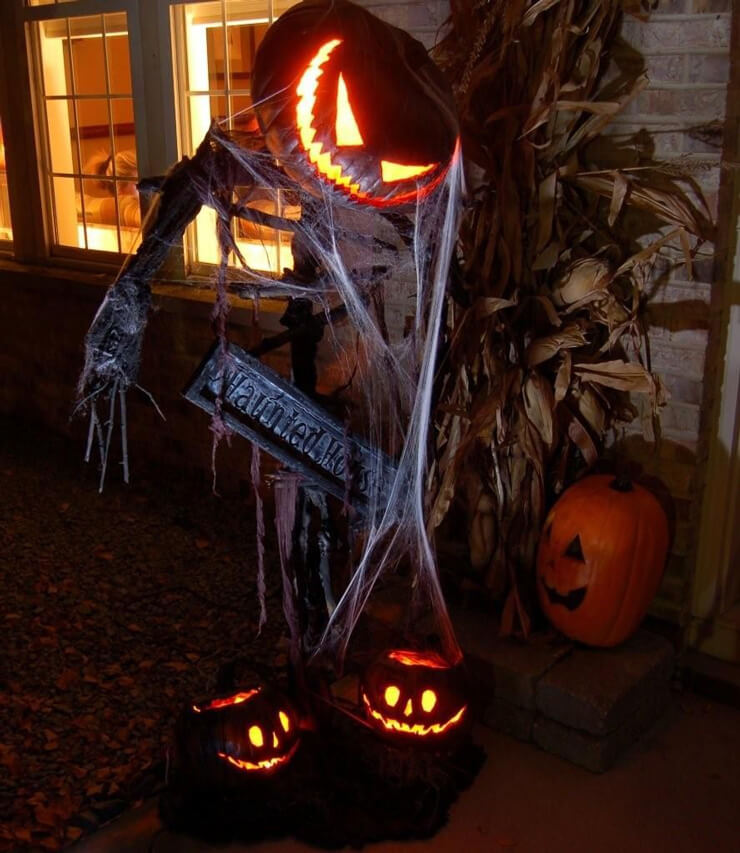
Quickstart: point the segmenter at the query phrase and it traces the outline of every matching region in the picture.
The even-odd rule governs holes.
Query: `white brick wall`
[[[355,0],[359,4],[371,11],[376,15],[386,21],[409,32],[429,48],[437,41],[440,28],[449,14],[449,0],[418,0],[414,2],[406,2],[406,0]]]
[[[717,212],[722,137],[730,63],[731,0],[660,0],[647,23],[626,17],[622,31],[623,38],[644,57],[651,84],[614,123],[614,132],[624,135],[647,131],[654,145],[654,158],[687,164],[706,196],[714,216]],[[655,610],[676,619],[686,603],[693,561],[701,493],[700,475],[704,450],[701,437],[705,384],[714,366],[706,360],[713,275],[712,246],[705,246],[706,256],[696,266],[693,281],[682,267],[656,285],[649,310],[651,322],[649,334],[653,368],[662,375],[672,397],[661,416],[662,444],[656,454],[633,434],[626,439],[626,448],[670,489],[676,505],[675,538],[664,584]],[[708,124],[715,132],[697,133],[696,127]]]
[[[647,23],[626,16],[621,35],[644,59],[650,81],[648,88],[614,121],[611,132],[624,136],[648,132],[653,158],[687,164],[716,216],[724,114],[730,63],[731,0],[658,0]],[[686,599],[698,513],[699,485],[696,466],[701,463],[702,407],[707,370],[706,357],[713,269],[711,245],[695,267],[694,278],[690,281],[683,267],[660,281],[652,294],[649,335],[653,369],[661,373],[672,398],[661,416],[662,443],[657,452],[637,438],[638,423],[626,435],[626,450],[669,488],[676,503],[676,536],[658,611],[676,617]],[[358,0],[384,19],[407,30],[431,47],[449,11],[447,0],[408,3],[401,0]]]

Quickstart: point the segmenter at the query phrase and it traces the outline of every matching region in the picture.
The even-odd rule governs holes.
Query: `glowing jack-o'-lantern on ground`
[[[540,602],[546,616],[559,631],[572,638],[594,646],[613,646],[627,638],[639,625],[659,587],[665,563],[669,536],[666,516],[657,499],[647,490],[625,479],[605,474],[585,478],[568,489],[554,506],[545,523],[539,547],[537,565],[537,585]]]
[[[362,8],[346,1],[308,0],[289,9],[268,31],[255,58],[252,92],[260,125],[271,152],[278,158],[285,171],[314,193],[331,189],[354,202],[380,207],[397,207],[412,204],[429,194],[444,178],[458,150],[458,128],[452,93],[441,72],[430,60],[422,44],[404,32],[381,21]]]
[[[297,715],[293,706],[285,696],[268,687],[258,687],[192,704],[184,711],[178,723],[178,744],[180,760],[205,782],[215,779],[224,780],[229,773],[256,776],[271,775],[289,763],[298,748],[300,737]]]
[[[463,729],[467,721],[468,709],[465,697],[463,673],[459,665],[452,665],[437,653],[406,650],[391,650],[385,652],[366,669],[361,682],[361,697],[368,722],[379,733],[387,739],[434,746],[447,741]]]

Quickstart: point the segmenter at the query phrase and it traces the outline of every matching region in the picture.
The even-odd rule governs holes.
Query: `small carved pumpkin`
[[[205,781],[212,779],[227,779],[230,774],[269,775],[278,771],[290,761],[298,748],[300,737],[297,715],[293,706],[283,695],[268,687],[257,687],[195,703],[184,710],[178,723],[178,745],[181,760],[193,774]]]
[[[664,568],[669,539],[667,518],[661,506],[652,493],[626,479],[605,475],[587,476],[568,489],[554,506],[546,520],[539,545],[537,564],[537,585],[540,602],[546,616],[559,631],[573,639],[595,646],[613,646],[625,640],[639,625],[659,587]]]
[[[458,127],[451,89],[419,41],[346,0],[306,0],[285,12],[269,29],[255,56],[252,91],[259,123],[270,150],[292,177],[316,195],[329,188],[353,202],[382,207],[410,205],[431,192],[443,179],[458,148]]]
[[[463,674],[459,665],[452,665],[437,653],[406,650],[388,650],[366,669],[361,682],[361,696],[368,722],[384,737],[398,741],[427,742],[431,747],[447,740],[460,730],[467,721],[467,704],[465,699]]]

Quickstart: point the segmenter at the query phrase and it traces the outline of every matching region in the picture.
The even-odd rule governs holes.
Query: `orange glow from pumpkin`
[[[279,717],[282,727],[287,734],[290,730],[290,721],[288,715],[284,711],[280,710],[279,713]]]
[[[398,687],[394,685],[391,685],[386,688],[384,692],[384,696],[386,703],[389,707],[395,707],[399,700],[400,696],[400,691]]]
[[[336,143],[340,146],[364,146],[364,141],[356,121],[349,99],[347,88],[342,74],[340,72],[338,80],[335,129]]]
[[[323,73],[323,67],[336,47],[342,42],[338,39],[334,39],[321,46],[301,77],[295,93],[299,96],[296,106],[296,120],[302,145],[308,154],[310,162],[314,164],[321,175],[327,177],[330,181],[354,194],[359,193],[359,185],[352,183],[350,178],[344,175],[340,166],[333,163],[330,152],[324,152],[322,143],[314,140],[317,131],[313,125],[314,117],[313,111],[316,101],[316,92],[319,80]]]
[[[434,652],[421,652],[409,650],[393,650],[388,654],[388,658],[398,662],[405,666],[420,666],[433,669],[447,669],[451,668],[449,662],[445,660],[442,656]]]
[[[224,753],[219,752],[218,756],[233,766],[240,770],[249,772],[254,771],[269,771],[287,763],[293,756],[298,747],[298,742],[295,742],[289,751],[284,755],[262,760],[255,762],[243,759],[239,759]]]
[[[430,713],[436,705],[437,701],[436,693],[432,689],[423,690],[421,701],[422,708],[426,713]]]
[[[435,168],[436,164],[431,164],[424,166],[404,165],[385,160],[381,160],[381,175],[384,182],[390,183],[419,177]]]
[[[388,199],[375,199],[360,190],[359,184],[353,181],[351,176],[344,174],[341,165],[333,162],[331,152],[323,150],[323,144],[315,139],[317,134],[314,111],[319,80],[333,51],[343,42],[339,39],[333,39],[321,46],[304,71],[297,86],[296,123],[300,141],[310,161],[316,168],[319,175],[350,195],[354,200],[377,207],[395,206],[416,201],[429,195],[442,181],[447,174],[448,168],[443,169],[435,179],[423,187],[410,190]],[[336,120],[335,128],[337,145],[362,146],[364,142],[352,110],[345,81],[340,73],[338,80]],[[417,165],[407,165],[381,160],[381,175],[385,183],[393,183],[420,177],[434,169],[439,164]],[[460,142],[458,137],[451,162],[459,156]]]
[[[193,705],[193,711],[200,713],[204,711],[216,710],[235,705],[240,704],[249,700],[259,692],[259,688],[237,693],[229,697],[217,699],[213,700],[203,707]]]
[[[431,735],[441,735],[460,722],[467,708],[466,704],[452,717],[444,723],[435,723],[427,725],[416,723],[412,724],[386,717],[378,711],[372,707],[367,695],[363,692],[362,697],[368,712],[374,720],[378,721],[388,731],[401,733],[424,737]]]

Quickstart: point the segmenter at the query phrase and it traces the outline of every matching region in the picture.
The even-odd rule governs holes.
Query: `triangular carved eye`
[[[430,164],[421,166],[400,164],[391,161],[381,160],[381,174],[382,178],[385,183],[390,183],[398,181],[407,180],[420,176],[435,168],[436,164]]]
[[[565,551],[564,555],[582,562],[585,562],[585,558],[583,552],[581,542],[579,535],[575,535],[577,536],[570,542]]]
[[[360,131],[350,103],[347,87],[341,72],[338,78],[335,129],[337,146],[361,146],[365,144]]]

